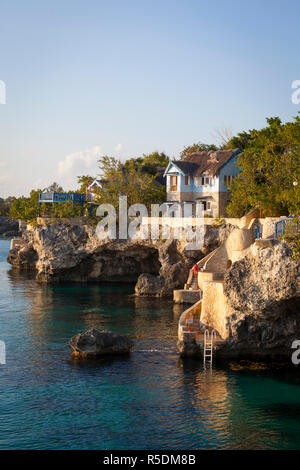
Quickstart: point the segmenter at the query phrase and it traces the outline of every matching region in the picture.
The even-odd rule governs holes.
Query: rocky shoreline
[[[193,265],[227,240],[234,229],[232,225],[206,226],[203,249],[195,251],[186,250],[186,242],[177,240],[155,241],[141,241],[119,240],[102,242],[97,238],[94,226],[72,223],[60,223],[27,228],[19,239],[14,240],[8,258],[13,270],[33,272],[37,281],[45,283],[105,281],[135,282],[135,295],[172,298],[174,289],[182,289],[187,280],[190,269]],[[222,284],[225,304],[216,313],[227,329],[229,335],[217,344],[217,355],[219,359],[290,360],[292,353],[291,344],[296,339],[300,339],[300,263],[293,258],[291,248],[284,242],[270,239],[257,241],[248,248],[243,258],[234,262],[226,271]],[[178,341],[178,349],[183,357],[203,355],[203,344],[187,339],[189,335],[185,335],[184,341]]]
[[[125,282],[136,282],[135,294],[139,296],[149,296],[172,297],[174,289],[181,288],[186,281],[190,269],[194,263],[221,244],[226,238],[232,229],[231,225],[224,225],[217,227],[208,226],[205,231],[204,245],[201,251],[186,250],[186,242],[176,240],[156,241],[143,241],[118,240],[106,242],[99,241],[96,235],[95,227],[89,225],[67,224],[50,224],[34,227],[29,227],[24,231],[21,239],[10,250],[7,261],[12,265],[13,269],[24,271],[34,271],[37,282],[56,283],[67,281],[84,282],[94,281]]]

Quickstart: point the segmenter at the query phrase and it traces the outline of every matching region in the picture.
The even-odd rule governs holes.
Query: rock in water
[[[91,329],[83,333],[80,333],[71,338],[68,345],[73,351],[71,355],[84,358],[93,358],[106,355],[128,354],[134,343],[127,337],[107,330],[101,331],[95,329]]]

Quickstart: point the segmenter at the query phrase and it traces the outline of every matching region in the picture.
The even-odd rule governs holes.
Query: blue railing
[[[283,236],[288,226],[288,225],[292,226],[296,233],[300,233],[300,217],[295,216],[293,217],[289,217],[275,223],[275,227],[274,238],[278,238],[281,236]]]
[[[255,226],[254,224],[254,238],[257,239],[261,239],[262,237],[262,226],[256,224]]]
[[[39,196],[39,204],[44,203],[57,203],[70,201],[74,203],[80,204],[84,204],[86,202],[86,198],[85,194],[75,193],[65,193],[49,192],[47,193],[40,193]]]

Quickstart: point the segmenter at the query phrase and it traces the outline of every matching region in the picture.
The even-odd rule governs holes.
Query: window
[[[211,210],[211,203],[212,202],[208,201],[201,200],[199,201],[202,206],[202,210],[204,211],[208,211]]]
[[[202,186],[209,185],[210,183],[210,178],[208,177],[201,177],[201,184]]]
[[[210,177],[207,177],[203,176],[201,177],[195,178],[195,185],[199,186],[203,186],[210,185]]]
[[[170,176],[170,191],[177,191],[177,176]]]
[[[189,185],[190,183],[190,177],[187,175],[185,175],[185,185]]]
[[[227,185],[227,186],[232,184],[234,179],[234,177],[230,175],[225,175],[224,178],[224,184]]]

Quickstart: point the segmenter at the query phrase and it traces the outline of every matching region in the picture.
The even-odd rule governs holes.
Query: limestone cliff
[[[206,227],[203,250],[191,251],[185,249],[186,244],[180,241],[168,240],[164,242],[158,241],[142,241],[118,240],[106,242],[102,242],[97,238],[94,227],[80,223],[55,224],[30,227],[23,233],[22,239],[18,245],[9,252],[8,261],[16,269],[35,271],[37,280],[45,282],[76,281],[137,281],[136,294],[141,295],[172,296],[173,289],[182,287],[186,281],[190,267],[203,256],[224,241],[232,229],[232,226]]]
[[[291,344],[296,339],[300,339],[300,263],[292,257],[292,251],[286,243],[273,240],[259,240],[250,247],[246,256],[239,261],[235,262],[225,275],[224,282],[224,292],[230,311],[227,320],[228,336],[224,353],[235,353],[248,357],[253,354],[271,357],[281,355],[287,357],[291,357]]]

